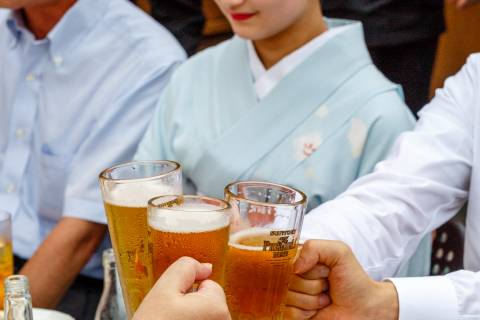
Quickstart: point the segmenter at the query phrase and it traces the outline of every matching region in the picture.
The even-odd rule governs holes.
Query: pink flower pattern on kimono
[[[311,156],[318,148],[322,144],[322,139],[321,135],[317,132],[306,134],[294,139],[293,145],[294,151],[294,158],[299,161],[301,161]]]

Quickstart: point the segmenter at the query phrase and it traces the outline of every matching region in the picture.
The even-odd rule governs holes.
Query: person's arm
[[[98,246],[104,238],[106,230],[105,225],[82,220],[74,218],[62,218],[58,224],[52,231],[35,253],[19,272],[26,275],[29,279],[31,289],[32,301],[36,307],[51,308],[55,307],[70,285],[95,251]]]
[[[480,319],[480,272],[475,272],[463,270],[442,276],[411,278],[395,278],[389,279],[395,286],[398,293],[400,320],[421,320],[425,319],[448,320],[461,320]]]
[[[379,282],[370,279],[362,268],[349,247],[342,242],[322,240],[310,240],[305,243],[299,257],[295,263],[294,270],[298,279],[294,288],[290,285],[285,313],[285,318],[300,320],[305,319],[322,320],[326,319],[389,320],[423,320],[427,319],[444,320],[467,320],[480,318],[480,272],[461,271],[445,276],[395,279]],[[313,288],[324,287],[326,278],[329,283],[328,292],[330,304],[317,309],[314,315],[305,312],[309,300],[313,301],[325,298],[325,293],[320,293],[307,295],[299,293],[305,293]],[[315,281],[311,277],[313,270],[318,270],[319,266],[329,268],[329,273],[321,275]],[[457,309],[457,305],[452,303],[457,293],[461,293],[461,315]]]
[[[305,217],[303,239],[341,239],[352,247],[360,262],[375,279],[382,279],[392,276],[398,269],[401,263],[413,253],[421,238],[454,216],[463,205],[467,199],[472,167],[473,149],[473,124],[478,93],[480,56],[474,54],[460,73],[446,81],[444,89],[438,91],[433,101],[422,111],[420,120],[413,132],[403,134],[396,143],[389,158],[377,166],[376,171],[355,183],[340,197],[314,210]],[[459,300],[453,299],[448,302],[449,308],[457,310],[460,315],[469,314],[469,296],[465,294],[474,288],[470,284],[456,283],[451,288],[453,294],[449,297],[458,296]],[[429,299],[446,304],[444,297],[432,295]],[[437,319],[435,308],[430,319]]]
[[[124,87],[119,89],[120,94],[112,99],[111,106],[107,108],[99,107],[99,116],[75,154],[70,164],[64,196],[63,217],[34,254],[32,258],[22,271],[31,278],[32,299],[35,306],[50,307],[55,306],[69,286],[91,257],[104,237],[106,228],[104,210],[98,183],[98,174],[103,170],[115,164],[131,160],[141,137],[144,133],[159,96],[171,74],[176,61],[165,59],[164,65],[151,65],[136,69],[124,83]]]
[[[145,298],[134,315],[133,320],[161,320],[165,319],[198,320],[229,320],[231,319],[226,302],[226,297],[220,285],[210,280],[205,280],[211,275],[212,269],[212,264],[203,264],[189,257],[183,257],[178,260],[165,271]],[[200,282],[198,289],[192,293],[192,288],[195,282]]]
[[[294,273],[303,278],[321,265],[329,269],[327,277],[329,283],[328,294],[330,300],[328,305],[315,311],[314,315],[305,313],[305,306],[306,298],[290,288],[288,293],[287,304],[284,314],[285,320],[322,320],[333,319],[378,320],[398,320],[399,314],[398,298],[394,285],[389,282],[377,282],[370,279],[357,260],[349,247],[340,241],[311,240],[306,242],[294,266]],[[324,280],[304,280],[296,286],[300,286],[296,289],[303,293],[309,288],[321,285]],[[323,298],[324,294],[308,297],[313,300]],[[421,320],[437,318],[426,317]],[[420,320],[416,317],[409,320]]]

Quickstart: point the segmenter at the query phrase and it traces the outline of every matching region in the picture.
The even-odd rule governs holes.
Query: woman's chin
[[[235,35],[241,38],[248,40],[256,41],[258,40],[262,40],[266,38],[268,37],[266,36],[260,32],[258,32],[251,30],[246,30],[242,28],[241,29],[237,28],[234,30]]]

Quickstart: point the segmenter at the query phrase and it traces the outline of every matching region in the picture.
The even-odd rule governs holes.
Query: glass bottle
[[[95,320],[121,320],[126,319],[126,314],[125,309],[122,303],[123,300],[121,290],[119,284],[117,271],[115,258],[113,249],[105,249],[103,253],[104,279],[104,286],[101,298],[95,314]]]
[[[5,281],[5,292],[4,315],[4,320],[33,320],[32,311],[32,303],[31,296],[29,290],[29,282],[27,277],[22,275],[15,275],[8,277]]]

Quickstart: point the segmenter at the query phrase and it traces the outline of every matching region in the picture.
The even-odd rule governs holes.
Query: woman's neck
[[[22,10],[23,15],[25,20],[26,27],[32,32],[37,39],[41,39],[45,38],[48,34],[55,26],[61,19],[70,8],[75,4],[76,0],[59,0],[52,4],[27,7]]]
[[[316,37],[328,30],[328,28],[319,7],[318,10],[307,10],[307,14],[286,29],[272,37],[265,39],[253,41],[257,53],[265,68],[269,69],[283,58],[292,52],[301,47]]]

